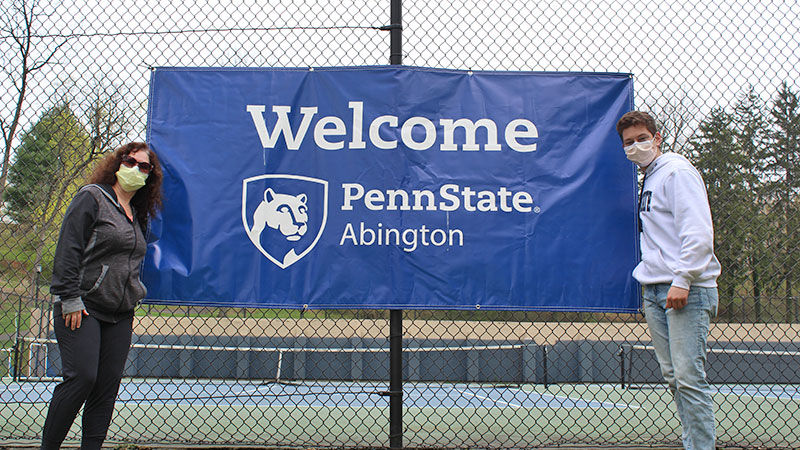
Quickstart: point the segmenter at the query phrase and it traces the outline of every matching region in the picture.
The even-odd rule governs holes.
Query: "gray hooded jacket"
[[[53,275],[50,291],[55,297],[56,306],[65,314],[86,309],[89,314],[102,321],[114,322],[131,317],[136,306],[146,294],[146,289],[140,280],[140,268],[146,252],[145,236],[133,210],[134,221],[128,219],[111,186],[93,184],[82,187],[67,209],[61,229],[55,255]]]

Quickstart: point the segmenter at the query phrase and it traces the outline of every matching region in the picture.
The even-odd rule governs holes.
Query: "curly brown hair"
[[[623,130],[633,126],[644,125],[649,132],[654,136],[658,131],[655,119],[648,113],[640,111],[630,111],[622,116],[616,124],[616,128],[621,139]]]
[[[121,146],[98,162],[93,172],[89,178],[88,183],[113,185],[117,182],[116,173],[119,169],[123,156],[142,151],[147,153],[152,168],[143,187],[138,190],[131,200],[131,205],[136,209],[136,218],[144,229],[146,228],[148,220],[154,216],[162,207],[162,198],[161,189],[163,174],[159,160],[155,152],[145,142],[131,142]]]

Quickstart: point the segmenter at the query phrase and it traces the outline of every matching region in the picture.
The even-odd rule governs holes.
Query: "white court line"
[[[351,388],[355,387],[360,389],[354,391],[350,390],[346,391],[336,391],[328,392],[324,391],[325,386],[337,388],[337,385],[307,384],[299,384],[298,387],[305,387],[310,390],[314,387],[319,387],[323,388],[323,392],[314,392],[315,395],[357,395],[370,394],[374,392],[379,391],[381,386],[370,384],[355,385],[349,384],[344,385]],[[263,385],[235,392],[237,395],[257,393],[265,389],[270,392],[274,392],[269,385]],[[310,395],[300,392],[287,394],[288,395]],[[365,391],[366,388],[372,388],[374,389]]]
[[[569,396],[561,396],[546,394],[541,397],[549,396],[555,399],[566,399],[571,401],[575,403],[582,402],[588,406],[582,407],[576,406],[572,406],[572,408],[609,408],[624,409],[628,408],[633,409],[638,409],[642,406],[636,404],[620,403],[609,402],[605,401],[589,400],[582,398],[576,399]],[[598,406],[593,406],[593,404],[600,405]]]
[[[503,403],[512,407],[517,408],[524,408],[520,405],[514,404],[515,403],[506,402],[501,400],[497,400],[487,397],[476,394],[471,393],[467,391],[454,388],[452,390],[478,398],[491,401],[497,403]]]
[[[575,403],[582,402],[586,403],[586,407],[571,406],[574,408],[593,408],[592,403],[599,404],[598,407],[609,408],[619,408],[623,409],[628,408],[633,409],[637,409],[641,408],[641,405],[634,403],[618,403],[593,400],[588,400],[581,398],[576,399],[569,396],[546,394],[538,394],[541,396],[543,400],[547,397],[554,399],[569,400]],[[530,392],[537,393],[535,391],[531,391],[520,389],[524,392]],[[549,408],[550,401],[546,400]]]
[[[591,400],[588,400],[581,398],[576,399],[569,396],[563,396],[548,394],[540,394],[536,392],[517,388],[517,390],[529,394],[534,393],[540,396],[542,400],[546,402],[549,409],[551,401],[546,398],[549,397],[554,400],[568,400],[576,404],[581,402],[586,404],[585,408],[599,407],[608,408],[623,408],[639,409],[641,405],[631,404],[619,404],[611,402]],[[492,401],[496,403],[504,403],[515,408],[524,408],[523,406],[501,400],[497,400],[466,391],[453,388],[453,390],[479,398]],[[536,406],[536,402],[534,400],[534,407],[541,408],[540,406]],[[573,408],[581,408],[578,406],[570,406]],[[600,405],[598,406],[593,406],[593,404]],[[510,391],[512,388],[506,388]]]
[[[561,403],[568,401],[576,404],[582,402],[587,406],[569,406],[572,408],[621,408],[640,409],[642,406],[634,403],[617,403],[605,401],[589,400],[580,397],[576,398],[569,396],[546,394],[541,394],[537,392],[520,388],[505,388],[509,391],[513,390],[529,394],[536,394],[548,405],[544,406],[537,406],[538,401],[530,400],[535,404],[530,408],[552,408],[551,404],[553,400],[557,401]],[[446,392],[453,391],[480,399],[489,401],[499,404],[504,404],[516,409],[527,408],[520,404],[498,399],[494,399],[490,397],[474,393],[467,390],[453,387],[447,388],[440,385],[432,391],[440,390]],[[257,386],[239,391],[233,391],[235,395],[248,395],[260,392],[265,389],[271,391],[270,386]],[[338,391],[336,392],[320,392],[316,395],[354,395],[365,394],[365,392],[348,392]],[[289,395],[307,395],[302,393]],[[436,393],[430,398],[437,398]],[[419,397],[426,398],[425,394]],[[373,385],[366,384],[361,387]],[[366,406],[370,408],[375,406]],[[299,407],[302,405],[295,405]]]
[[[784,388],[780,388],[776,393],[776,390],[771,389],[766,393],[757,388],[755,392],[752,391],[748,388],[733,388],[727,387],[726,392],[719,388],[716,389],[716,393],[728,396],[733,396],[740,397],[745,396],[753,398],[757,398],[781,400],[798,400],[797,394],[800,394],[800,392],[796,389],[792,392],[787,392]]]

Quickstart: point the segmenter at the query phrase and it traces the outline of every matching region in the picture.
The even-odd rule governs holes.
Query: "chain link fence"
[[[719,313],[711,325],[707,371],[713,387],[720,446],[800,447],[800,270],[797,247],[800,237],[800,15],[795,1],[655,1],[583,0],[571,2],[462,1],[428,2],[407,0],[403,4],[403,64],[473,70],[633,72],[636,107],[654,112],[663,127],[667,148],[690,157],[706,179],[715,225],[717,254],[723,266]],[[316,1],[234,2],[5,0],[0,6],[1,123],[4,141],[0,195],[0,441],[38,440],[60,362],[52,328],[50,282],[54,249],[63,212],[95,161],[125,141],[144,140],[150,68],[158,66],[355,66],[389,64],[389,2]],[[143,305],[136,314],[133,345],[108,437],[111,442],[136,443],[359,447],[389,445],[389,312],[365,310],[257,310]],[[668,390],[663,385],[642,316],[555,312],[404,311],[404,377],[403,444],[410,447],[528,447],[569,444],[628,445],[678,445],[681,430]],[[78,419],[67,439],[81,437]]]

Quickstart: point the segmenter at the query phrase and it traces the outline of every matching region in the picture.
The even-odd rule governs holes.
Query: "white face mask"
[[[646,140],[648,141],[636,142],[623,148],[628,159],[641,167],[646,167],[655,159],[657,152],[653,140]]]

